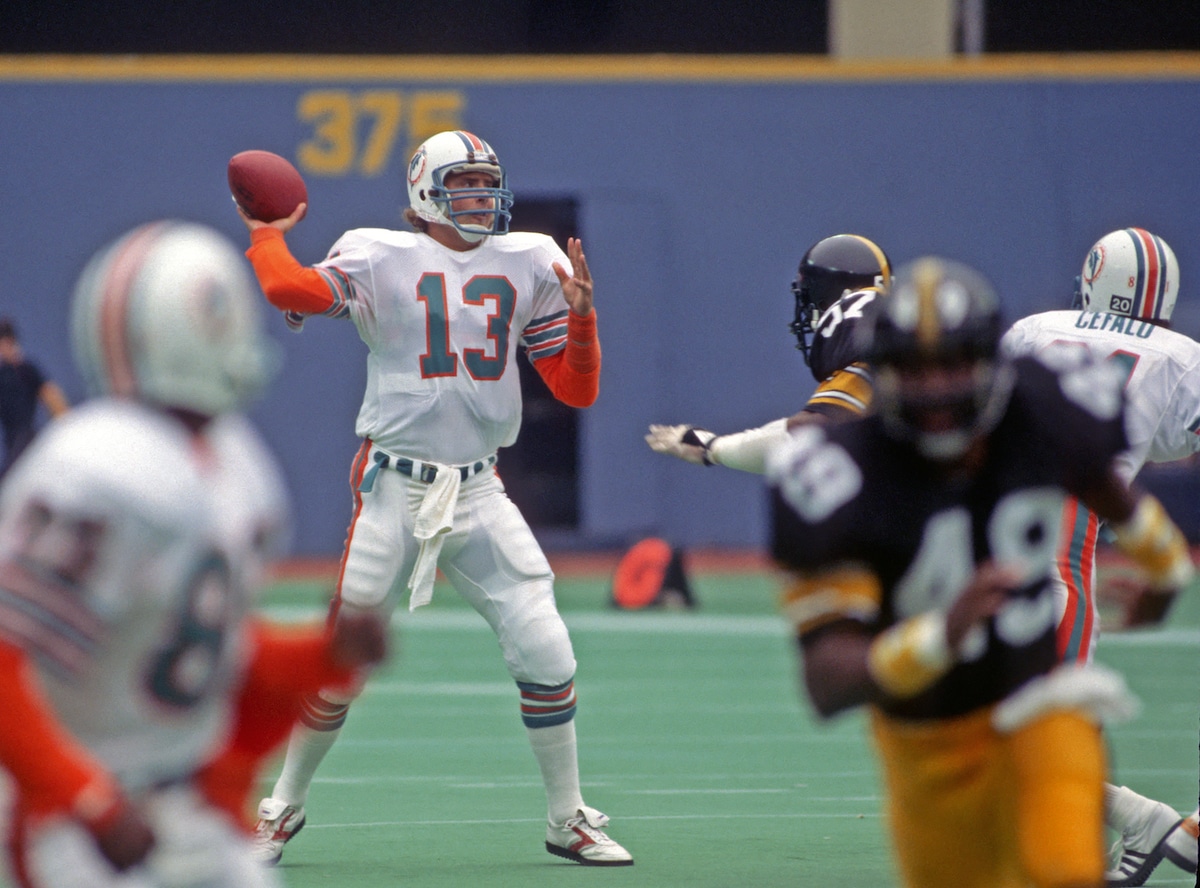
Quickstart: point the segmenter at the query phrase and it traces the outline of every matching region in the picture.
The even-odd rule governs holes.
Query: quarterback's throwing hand
[[[711,432],[688,425],[651,425],[645,439],[653,451],[679,458],[698,465],[714,465],[709,453],[709,445],[716,436]]]
[[[593,283],[580,240],[572,237],[568,239],[567,254],[572,266],[572,275],[568,275],[565,269],[557,262],[553,264],[553,269],[559,280],[566,300],[571,310],[577,315],[584,317],[592,313],[593,301]]]
[[[286,234],[307,214],[307,203],[301,202],[289,216],[270,222],[259,221],[250,216],[235,202],[236,211],[248,230],[253,231],[259,228],[268,227],[274,227]]]

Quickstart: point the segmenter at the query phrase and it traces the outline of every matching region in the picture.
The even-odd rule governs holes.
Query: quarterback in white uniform
[[[1049,362],[1078,360],[1081,352],[1119,368],[1125,382],[1128,449],[1116,459],[1116,470],[1128,485],[1146,462],[1168,462],[1186,458],[1200,450],[1200,343],[1168,328],[1178,292],[1179,268],[1172,250],[1162,238],[1137,227],[1110,232],[1091,248],[1084,264],[1074,309],[1039,313],[1017,321],[1004,336],[1002,346],[1010,355],[1037,354]],[[1055,591],[1059,617],[1057,647],[1062,660],[1090,663],[1099,631],[1094,592],[1098,522],[1096,516],[1072,497],[1064,510]],[[1108,876],[1109,885],[1140,885],[1163,855],[1195,874],[1197,863],[1195,816],[1182,820],[1170,806],[1137,796],[1125,787],[1107,786],[1110,825],[1124,834],[1124,859]]]
[[[431,136],[413,155],[408,170],[409,207],[404,215],[416,231],[361,229],[344,233],[321,264],[304,268],[291,255],[282,237],[307,210],[303,204],[289,218],[266,225],[241,214],[251,233],[250,258],[267,298],[297,327],[312,314],[351,319],[368,348],[366,389],[355,427],[363,442],[352,468],[354,511],[333,606],[334,613],[369,611],[389,615],[403,597],[413,609],[429,602],[438,568],[493,628],[519,693],[520,711],[545,784],[548,802],[547,851],[585,865],[629,865],[633,857],[603,831],[608,817],[585,804],[580,794],[575,733],[574,657],[569,636],[554,602],[552,571],[536,540],[494,470],[497,449],[515,442],[521,419],[518,344],[558,399],[574,407],[588,407],[597,396],[600,360],[590,275],[580,242],[572,237],[565,255],[548,235],[507,232],[512,199],[503,170],[489,144],[464,130]],[[280,777],[259,810],[260,858],[273,864],[305,821],[305,802],[315,770],[335,740],[356,694],[325,690],[307,700]]]

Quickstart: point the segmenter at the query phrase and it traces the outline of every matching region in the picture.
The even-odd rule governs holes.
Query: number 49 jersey
[[[63,727],[103,762],[129,791],[189,777],[227,730],[244,655],[243,620],[263,582],[266,560],[281,544],[287,506],[278,470],[258,436],[240,416],[213,419],[202,436],[192,435],[178,420],[133,402],[99,401],[81,406],[46,428],[6,478],[0,498],[0,639],[23,650],[36,669],[43,694]],[[28,748],[36,750],[39,738],[29,737]]]
[[[1108,364],[1085,364],[1060,375],[1031,358],[1013,361],[1014,384],[1005,414],[990,435],[982,464],[968,476],[952,474],[886,434],[878,415],[836,425],[805,425],[772,455],[770,469],[774,506],[772,551],[777,562],[807,579],[785,604],[802,641],[838,621],[855,620],[874,633],[922,612],[948,609],[978,565],[990,559],[1016,568],[1023,579],[1019,589],[996,616],[967,637],[956,665],[928,690],[909,700],[888,700],[881,708],[898,718],[921,719],[952,717],[998,701],[1055,664],[1055,610],[1049,588],[1064,495],[1087,489],[1126,445],[1119,383]]]

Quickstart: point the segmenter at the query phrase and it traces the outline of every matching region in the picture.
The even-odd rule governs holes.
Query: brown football
[[[260,221],[269,222],[289,216],[298,205],[308,200],[306,184],[298,171],[286,158],[265,150],[247,150],[234,155],[229,162],[227,172],[229,186],[234,199],[247,215]]]

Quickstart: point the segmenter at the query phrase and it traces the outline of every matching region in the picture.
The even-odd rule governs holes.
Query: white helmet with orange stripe
[[[259,292],[243,255],[226,237],[205,226],[186,222],[162,221],[140,226],[98,252],[89,262],[76,285],[72,310],[72,343],[77,363],[93,394],[132,398],[211,416],[246,406],[272,377],[278,348],[264,333]]]
[[[1168,322],[1174,308],[1179,288],[1179,267],[1173,251],[1163,239],[1141,228],[1125,228],[1107,234],[1092,247],[1084,263],[1079,284],[1079,304],[1086,311],[1106,312],[1149,321]]]
[[[514,195],[507,188],[505,171],[491,146],[474,134],[459,130],[442,132],[427,139],[415,152],[409,163],[407,179],[410,205],[417,215],[429,222],[453,225],[468,241],[477,242],[487,235],[502,235],[508,232]],[[492,186],[448,189],[444,185],[444,176],[457,172],[485,172],[494,180]],[[453,208],[452,201],[481,197],[491,202],[491,209],[472,208],[459,210]],[[490,215],[491,224],[470,223],[458,217]]]

